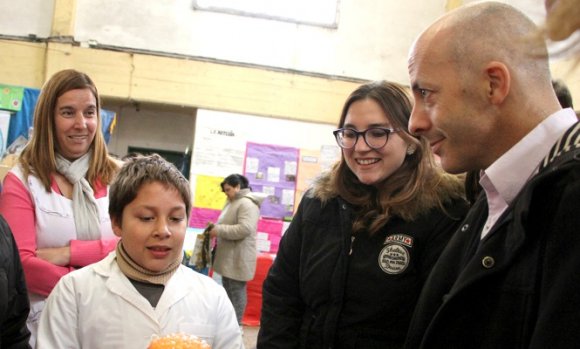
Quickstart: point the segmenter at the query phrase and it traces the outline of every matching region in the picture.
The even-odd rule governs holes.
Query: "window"
[[[289,22],[303,24],[333,28],[337,28],[338,6],[338,0],[294,0],[290,1],[286,0],[194,0],[194,9],[226,13],[236,15],[248,16]]]

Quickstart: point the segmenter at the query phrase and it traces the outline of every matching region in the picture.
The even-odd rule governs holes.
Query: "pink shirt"
[[[577,117],[573,109],[567,108],[558,111],[545,119],[515,145],[481,173],[480,183],[486,195],[489,210],[488,217],[481,234],[482,239],[486,236],[499,218],[530,178],[537,173],[539,164],[562,134],[577,121]]]
[[[111,251],[115,249],[117,238],[91,241],[70,240],[70,266],[58,266],[36,257],[37,239],[35,207],[28,189],[14,173],[10,172],[5,177],[0,198],[0,211],[10,226],[18,247],[24,270],[28,291],[46,297],[52,290],[61,277],[78,267],[82,267],[101,260]],[[95,199],[106,198],[108,190],[106,186],[98,184],[95,189]],[[62,195],[53,177],[51,181],[52,192]]]

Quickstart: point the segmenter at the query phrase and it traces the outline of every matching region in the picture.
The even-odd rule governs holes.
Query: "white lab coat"
[[[78,240],[71,200],[53,191],[47,192],[43,184],[38,177],[31,175],[25,177],[19,164],[11,170],[12,174],[16,175],[27,189],[32,200],[35,213],[36,229],[35,239],[36,243],[35,249],[62,247],[69,246],[71,240]],[[28,327],[31,332],[30,344],[34,347],[40,316],[45,304],[46,296],[34,293],[29,293],[30,305],[30,310],[27,322]],[[108,211],[109,199],[109,195],[96,199],[100,224],[101,240],[115,239]],[[30,262],[30,266],[39,268],[37,262]],[[48,283],[48,279],[53,280],[49,277],[42,283]],[[53,271],[48,274],[53,274],[58,271]]]
[[[119,269],[115,259],[115,252],[111,252],[104,260],[68,274],[61,279],[48,298],[40,322],[36,348],[41,349],[57,348],[84,349],[103,348],[146,349],[153,335],[163,335],[180,332],[197,336],[206,340],[215,349],[243,348],[241,334],[232,305],[224,289],[210,278],[181,265],[168,282],[156,308],[153,308],[146,298],[142,297],[123,273]]]

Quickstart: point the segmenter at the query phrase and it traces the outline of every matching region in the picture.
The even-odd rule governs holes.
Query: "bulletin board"
[[[261,211],[261,215],[265,217],[282,219],[293,215],[294,209],[298,158],[299,150],[296,148],[267,144],[261,144],[248,142],[246,146],[246,153],[244,167],[244,174],[248,179],[253,191],[265,193],[269,196],[262,204]]]
[[[215,223],[219,217],[220,213],[226,202],[226,197],[221,188],[221,183],[224,177],[199,175],[196,178],[196,189],[194,193],[195,204],[193,208],[190,218],[189,226],[196,228],[205,228],[209,222]]]
[[[321,172],[320,157],[320,151],[316,150],[311,150],[301,149],[299,155],[299,161],[298,165],[299,169],[297,177],[297,183],[295,197],[295,209],[306,191],[311,186],[312,182]]]
[[[192,194],[192,212],[189,227],[204,228],[208,222],[216,222],[226,201],[226,197],[218,184],[228,175],[238,173],[246,176],[253,191],[271,195],[261,205],[260,218],[269,224],[259,223],[258,238],[263,237],[263,244],[258,243],[260,251],[274,253],[277,249],[277,242],[286,229],[283,218],[292,217],[302,197],[314,178],[340,158],[340,152],[333,135],[334,125],[328,125],[231,113],[219,111],[199,109],[196,115],[196,123],[192,156],[190,179]]]

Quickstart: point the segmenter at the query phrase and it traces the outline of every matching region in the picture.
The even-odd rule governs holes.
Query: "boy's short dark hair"
[[[171,163],[167,161],[157,154],[148,155],[146,156],[137,154],[125,159],[125,162],[111,185],[109,193],[109,214],[112,220],[121,223],[124,208],[135,199],[141,187],[145,184],[153,182],[158,182],[168,187],[175,188],[182,198],[186,206],[187,217],[189,217],[191,208],[191,198],[189,182],[177,168]]]

